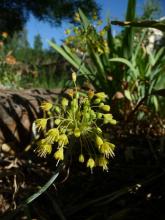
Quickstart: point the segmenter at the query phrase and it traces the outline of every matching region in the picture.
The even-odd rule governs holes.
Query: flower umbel
[[[93,89],[88,92],[83,94],[79,92],[76,85],[77,79],[76,73],[72,72],[72,81],[74,84],[74,89],[69,89],[55,106],[51,103],[47,102],[42,103],[41,108],[45,111],[49,113],[50,109],[52,114],[46,114],[50,117],[46,118],[41,118],[36,120],[35,124],[38,129],[39,133],[41,132],[41,140],[37,142],[37,151],[40,156],[45,157],[53,152],[54,154],[54,158],[59,162],[64,160],[68,152],[71,157],[77,156],[77,160],[81,163],[85,163],[87,168],[89,168],[92,172],[95,167],[101,167],[103,170],[108,171],[108,166],[109,158],[114,156],[114,151],[115,145],[109,142],[105,137],[105,130],[102,129],[101,125],[111,124],[115,125],[116,121],[110,112],[110,106],[105,103],[108,96],[103,92],[94,93]],[[85,158],[88,158],[86,162]]]

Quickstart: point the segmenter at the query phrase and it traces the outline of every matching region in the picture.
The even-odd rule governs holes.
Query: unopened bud
[[[77,77],[75,72],[73,72],[72,75],[72,79],[75,84]]]

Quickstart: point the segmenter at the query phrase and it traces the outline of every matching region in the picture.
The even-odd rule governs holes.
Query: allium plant
[[[115,145],[105,138],[104,137],[104,133],[102,130],[102,126],[106,124],[110,124],[115,125],[116,121],[110,112],[110,106],[106,104],[107,95],[103,92],[94,93],[94,91],[89,91],[85,94],[77,91],[76,80],[76,73],[72,73],[72,78],[74,85],[74,89],[70,89],[68,93],[68,98],[64,97],[60,100],[58,104],[53,105],[52,103],[46,102],[42,103],[41,107],[44,112],[44,117],[36,120],[34,124],[40,134],[40,139],[36,143],[36,151],[40,157],[45,157],[51,153],[57,161],[57,163],[64,161],[68,151],[71,157],[77,157],[77,159],[80,163],[84,163],[92,172],[94,167],[98,166],[104,168],[102,169],[108,171],[109,158],[114,156],[114,151]],[[53,125],[50,129],[49,123],[53,121]]]

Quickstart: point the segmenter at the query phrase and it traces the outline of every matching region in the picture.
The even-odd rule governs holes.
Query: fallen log
[[[61,92],[61,89],[49,90],[40,89],[20,90],[0,89],[0,146],[4,146],[4,143],[12,147],[14,151],[18,150],[21,146],[22,150],[30,142],[31,138],[31,127],[32,123],[36,118],[41,116],[42,113],[40,107],[40,103],[45,100],[50,101],[54,101]]]

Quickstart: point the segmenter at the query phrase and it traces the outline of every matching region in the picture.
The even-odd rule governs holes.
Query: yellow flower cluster
[[[117,123],[110,112],[110,106],[105,103],[108,97],[104,92],[95,93],[92,91],[90,91],[86,94],[81,95],[77,90],[76,83],[76,73],[72,73],[72,80],[76,90],[72,90],[72,94],[67,93],[65,97],[61,98],[58,104],[54,105],[48,102],[42,102],[41,107],[44,112],[45,117],[38,119],[34,122],[37,129],[41,134],[41,139],[36,143],[37,147],[36,150],[39,156],[44,157],[50,154],[54,154],[54,158],[59,162],[65,160],[65,156],[68,151],[70,155],[79,155],[77,160],[81,163],[85,163],[88,168],[92,171],[94,167],[98,166],[107,171],[108,167],[109,158],[114,156],[114,151],[115,145],[111,143],[106,139],[104,137],[104,133],[101,128],[100,124],[104,125],[108,123],[114,125]],[[49,127],[53,120],[53,127]]]
[[[106,37],[107,37],[107,29],[109,29],[109,26],[106,26],[100,30],[100,27],[97,31],[97,27],[99,27],[102,23],[102,21],[98,19],[96,12],[93,12],[93,17],[92,15],[93,20],[93,24],[88,25],[88,27],[84,28],[84,26],[82,23],[79,13],[76,13],[74,17],[74,20],[79,23],[79,26],[78,27],[74,27],[65,30],[65,34],[69,36],[65,39],[65,44],[69,46],[73,52],[85,52],[86,45],[87,45],[100,55],[106,53],[110,53],[109,48]]]

